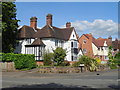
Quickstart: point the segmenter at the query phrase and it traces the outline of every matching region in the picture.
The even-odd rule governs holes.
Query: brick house
[[[83,34],[78,40],[79,43],[78,48],[80,49],[81,48],[83,52],[83,54],[91,57],[98,57],[103,61],[107,61],[108,59],[108,51],[109,53],[108,47],[112,45],[112,37],[107,38],[109,39],[104,39],[100,37],[100,38],[97,39],[93,37],[91,33],[89,34]]]

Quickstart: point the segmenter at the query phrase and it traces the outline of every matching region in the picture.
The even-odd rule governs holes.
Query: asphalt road
[[[3,89],[14,88],[72,88],[91,89],[105,89],[114,90],[118,90],[119,87],[118,82],[119,81],[118,76],[118,70],[116,69],[113,70],[97,72],[90,72],[78,73],[62,74],[52,74],[54,73],[48,74],[42,74],[34,72],[25,72],[27,71],[19,72],[3,72],[2,75],[2,87]]]

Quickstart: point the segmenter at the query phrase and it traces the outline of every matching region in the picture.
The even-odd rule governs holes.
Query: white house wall
[[[71,61],[71,41],[65,41],[63,49],[66,49],[67,53],[67,55],[65,59],[69,61]]]
[[[95,55],[99,55],[104,56],[102,55],[107,56],[109,51],[107,46],[106,42],[105,42],[103,47],[99,47],[100,49],[99,51],[98,49],[92,42],[93,54]],[[102,49],[103,49],[103,50],[102,51]]]
[[[98,48],[92,43],[93,54],[96,55],[98,55]]]

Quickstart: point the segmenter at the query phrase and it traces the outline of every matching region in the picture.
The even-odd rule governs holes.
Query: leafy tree
[[[45,66],[51,65],[52,64],[53,54],[53,53],[48,52],[50,51],[45,51],[43,55],[43,59],[45,59],[43,61]]]
[[[18,26],[17,22],[20,21],[16,19],[16,5],[12,2],[3,2],[2,5],[2,52],[6,53],[11,52],[13,52],[15,48],[15,45],[17,41],[16,39],[17,37],[17,30]]]
[[[54,54],[53,52],[54,60],[53,58],[54,62],[58,65],[57,66],[63,65],[62,64],[64,61],[64,59],[66,55],[66,50],[62,49],[64,48],[58,47],[54,50],[53,49]]]

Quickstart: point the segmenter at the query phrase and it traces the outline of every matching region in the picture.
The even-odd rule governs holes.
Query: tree
[[[62,64],[64,61],[64,59],[66,55],[66,50],[62,49],[64,48],[58,47],[54,50],[53,49],[54,55],[53,53],[54,59],[53,58],[54,62],[58,65],[56,66],[62,65]]]
[[[17,32],[18,24],[17,24],[19,20],[16,19],[16,5],[12,2],[3,2],[2,5],[2,52],[6,53],[11,52],[13,52],[15,48],[15,46],[17,42],[16,37],[17,39]]]

